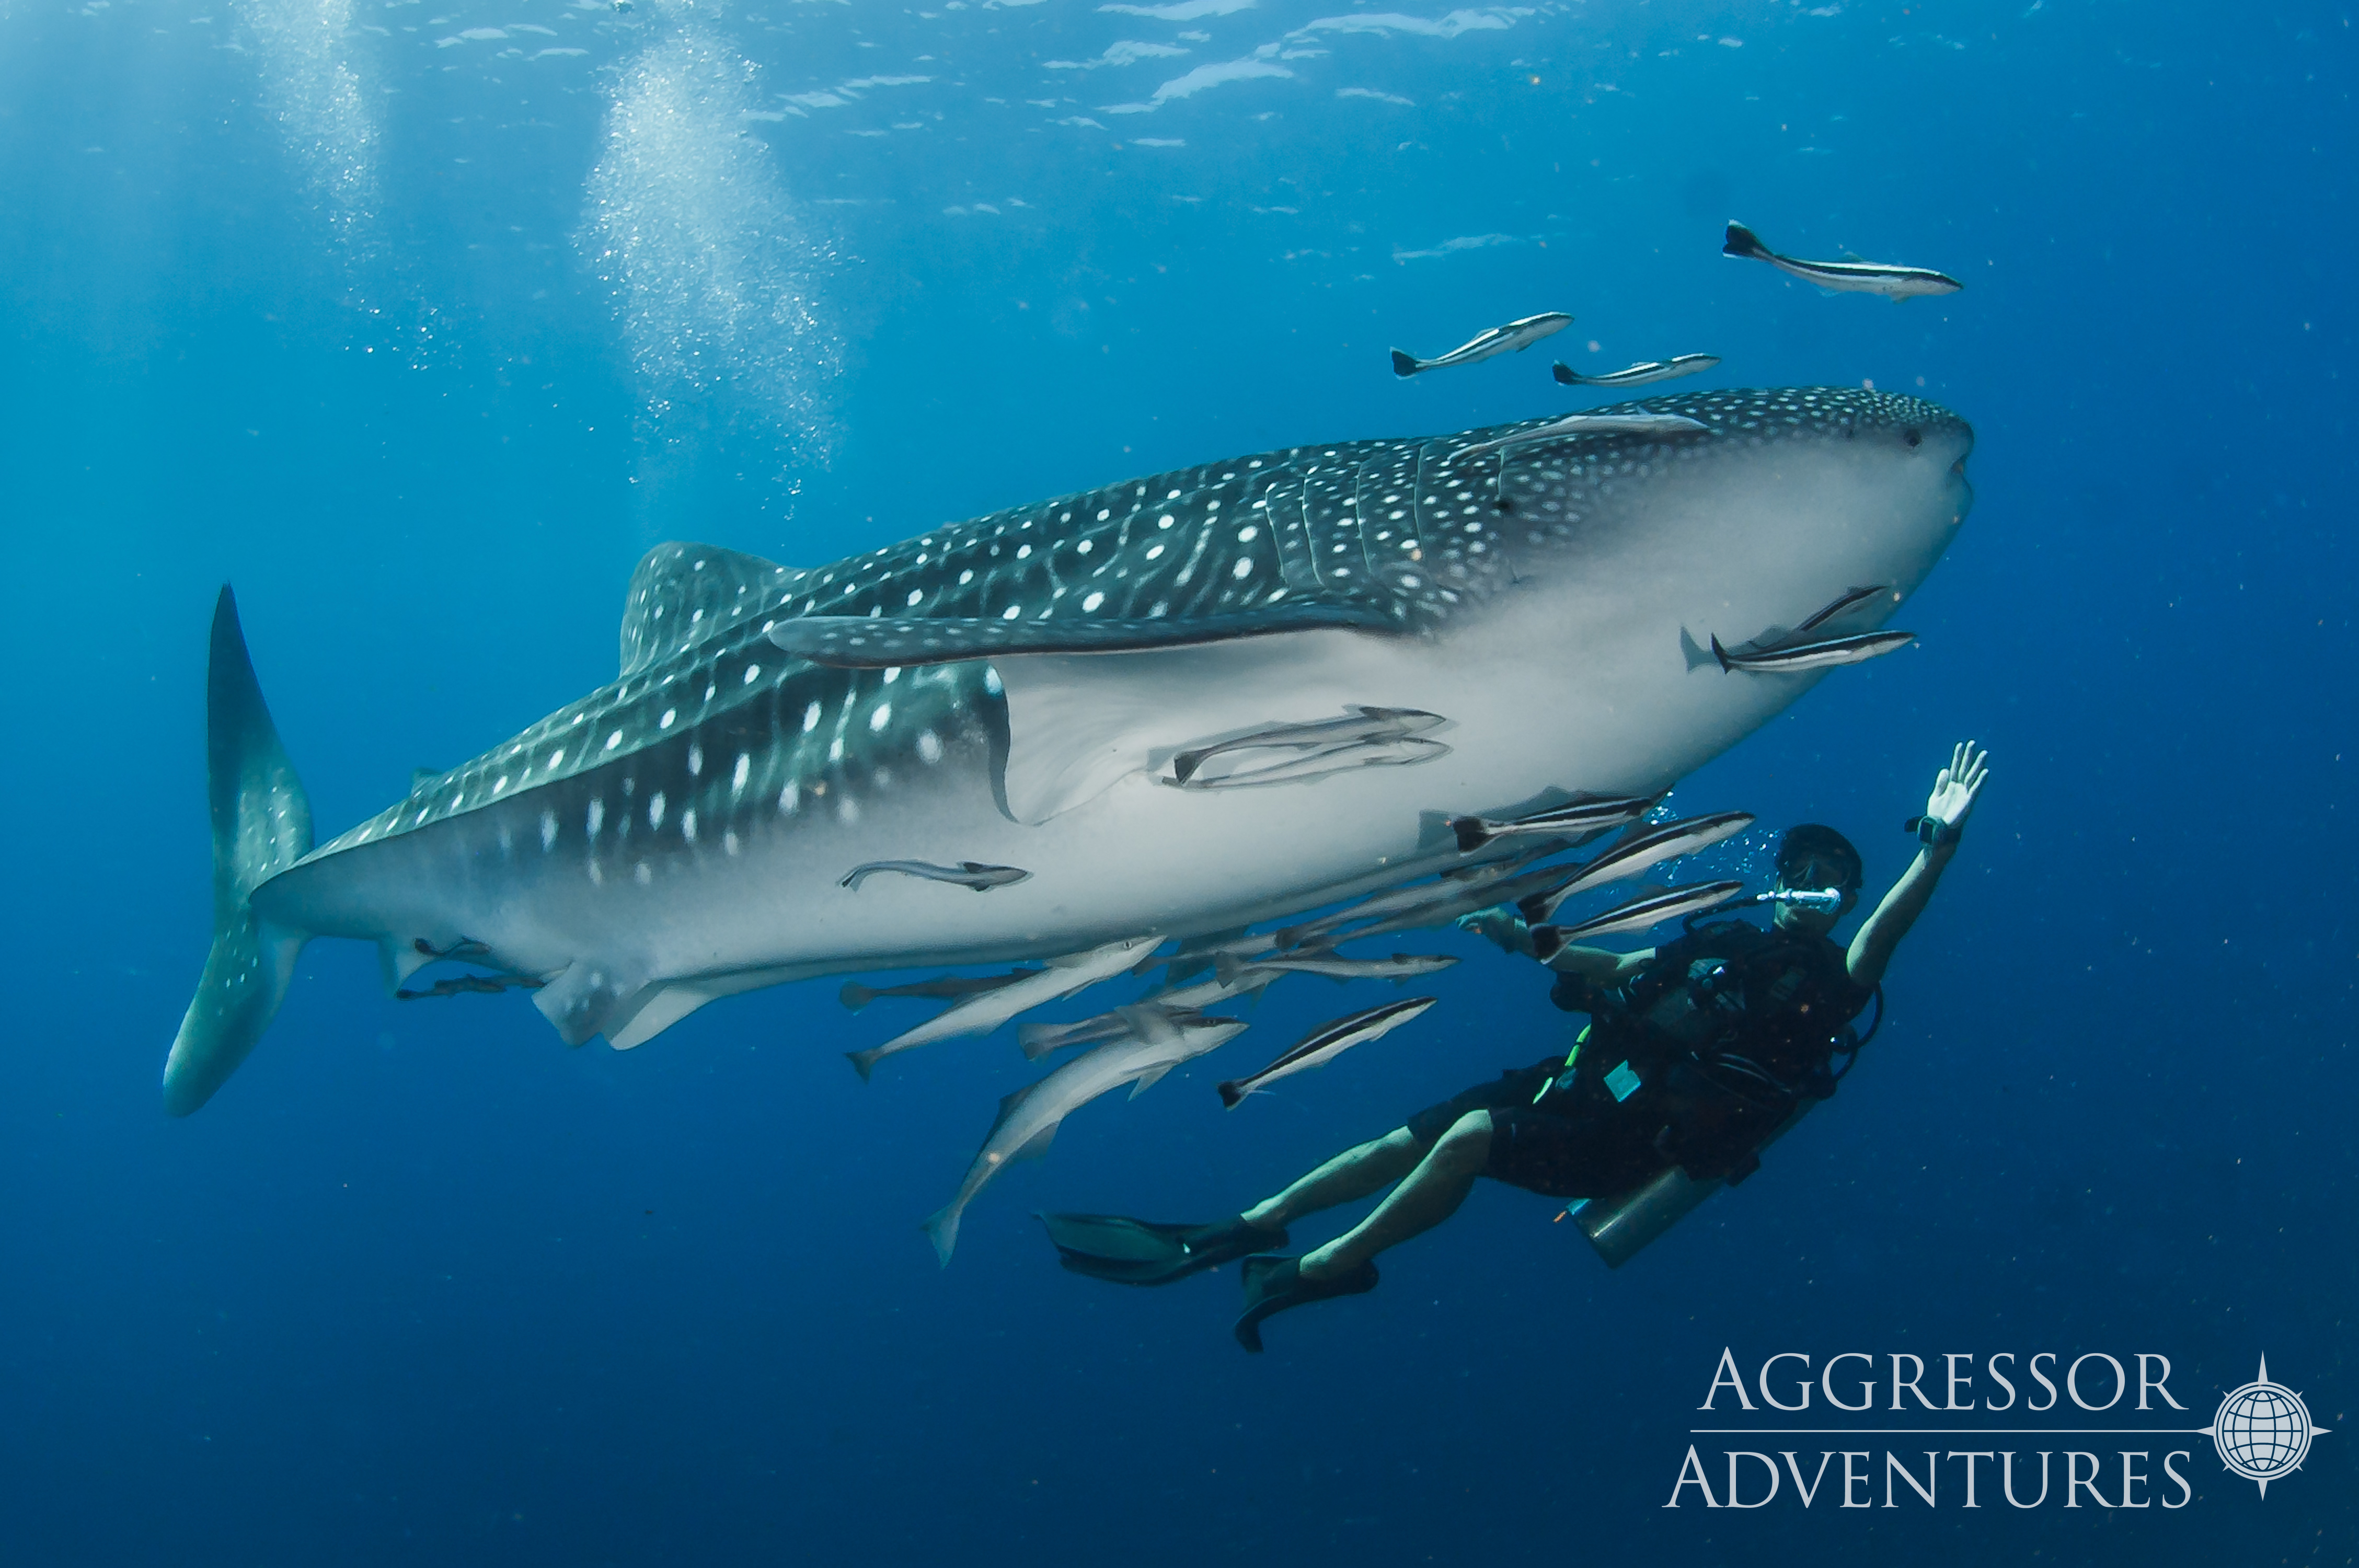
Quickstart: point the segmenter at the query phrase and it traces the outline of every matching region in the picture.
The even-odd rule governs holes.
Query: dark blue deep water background
[[[2340,1563],[2359,1550],[2354,851],[2354,27],[2335,5],[1560,3],[1454,12],[1296,0],[1131,6],[462,0],[0,0],[0,517],[5,528],[7,1090],[0,1098],[0,1560],[11,1563]],[[1992,746],[1995,775],[1956,864],[1889,977],[1890,1019],[1840,1095],[1738,1189],[1611,1274],[1541,1198],[1484,1183],[1453,1225],[1387,1257],[1376,1293],[1278,1320],[1257,1360],[1230,1343],[1235,1272],[1132,1292],[1060,1273],[1029,1214],[1046,1206],[1210,1219],[1467,1083],[1564,1047],[1541,975],[1462,935],[1429,1019],[1227,1116],[1209,1090],[1234,1056],[1074,1116],[1051,1155],[985,1191],[945,1272],[915,1226],[952,1192],[1000,1098],[1035,1075],[1003,1036],[933,1047],[860,1083],[839,1057],[921,1014],[843,1013],[825,980],[716,1004],[635,1053],[565,1050],[521,998],[395,1003],[364,948],[316,944],[265,1045],[200,1116],[167,1120],[156,1083],[210,931],[201,660],[213,591],[234,581],[263,683],[327,837],[610,676],[624,580],[652,542],[692,538],[810,564],[1006,505],[1222,455],[1336,437],[1433,432],[1576,406],[1544,366],[1721,354],[1708,386],[1849,383],[1923,391],[1974,422],[1976,510],[1905,620],[1920,646],[1832,679],[1682,788],[1682,805],[1841,824],[1886,882],[1912,847],[1897,830],[1962,735]],[[1981,1508],[1879,1505],[1664,1509],[1723,1346],[1750,1367],[1773,1352],[2168,1354],[2186,1415],[2082,1417],[2199,1427],[2262,1356],[2332,1432],[2263,1500],[2202,1438],[1861,1439],[1854,1446],[2097,1449],[2191,1447],[2186,1508]],[[1818,292],[1716,253],[1732,214],[1788,250],[1942,267],[1967,290],[1906,305]],[[1436,353],[1492,321],[1556,308],[1578,323],[1532,354],[1400,383],[1385,349]],[[1303,979],[1272,992],[1238,1053],[1257,1061],[1353,996]]]

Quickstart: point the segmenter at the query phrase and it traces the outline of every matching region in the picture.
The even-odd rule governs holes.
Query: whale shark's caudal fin
[[[201,1107],[253,1049],[279,1007],[305,936],[263,926],[249,902],[255,887],[307,855],[313,844],[309,800],[280,742],[253,671],[230,588],[223,587],[213,618],[208,679],[208,779],[214,859],[214,935],[208,960],[167,1062],[163,1083],[166,1110],[181,1116]]]

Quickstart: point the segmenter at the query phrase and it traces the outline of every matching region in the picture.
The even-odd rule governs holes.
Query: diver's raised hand
[[[1955,746],[1950,764],[1940,770],[1927,801],[1925,815],[1953,828],[1962,825],[1971,811],[1988,776],[1987,751],[1969,740]]]
[[[1531,956],[1534,951],[1527,924],[1506,904],[1473,911],[1459,918],[1455,923],[1458,927],[1482,936],[1507,953]]]

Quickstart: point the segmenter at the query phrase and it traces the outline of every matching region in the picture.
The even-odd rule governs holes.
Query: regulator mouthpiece
[[[1768,891],[1756,895],[1754,900],[1756,904],[1791,904],[1827,912],[1835,912],[1843,906],[1843,895],[1841,889],[1781,889]]]

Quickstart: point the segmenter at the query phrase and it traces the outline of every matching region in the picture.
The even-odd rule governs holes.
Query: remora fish
[[[1601,376],[1584,376],[1560,361],[1552,365],[1553,379],[1560,385],[1606,388],[1625,388],[1676,378],[1710,369],[1721,364],[1720,356],[1700,354],[1678,355],[1668,361],[1641,363]]]
[[[214,1093],[262,1037],[308,941],[327,935],[377,943],[392,985],[463,937],[485,946],[485,967],[547,982],[531,998],[565,1041],[636,1046],[716,998],[815,975],[1006,965],[1155,931],[1173,939],[1287,922],[1458,863],[1431,810],[1533,800],[1567,777],[1608,778],[1633,795],[1658,793],[1776,715],[1810,686],[1803,680],[1693,681],[1676,656],[1684,626],[1768,625],[1833,583],[1886,583],[1906,596],[1925,581],[1970,506],[1968,427],[1932,403],[1855,387],[1677,392],[1643,405],[1708,427],[1677,441],[1611,435],[1453,462],[1454,452],[1518,429],[1277,448],[1020,506],[798,570],[706,545],[664,544],[642,561],[625,600],[618,674],[314,850],[307,797],[269,717],[228,596],[214,618],[207,752],[216,867],[212,949],[165,1070],[166,1108],[186,1115]],[[1198,792],[1147,787],[1169,757],[1289,713],[1375,702],[1449,714],[1451,755],[1418,767],[1364,768],[1285,788]],[[1021,865],[1033,878],[977,898],[889,899],[835,887],[844,867],[891,857]]]
[[[947,976],[884,987],[873,987],[847,981],[840,990],[839,999],[847,1009],[857,1012],[877,998],[927,998],[946,999],[962,997],[1005,986],[1040,972],[1038,968],[1019,968],[1006,974],[976,976]]]
[[[1571,926],[1534,925],[1530,931],[1535,955],[1544,964],[1571,941],[1582,938],[1644,929],[1720,905],[1743,889],[1742,881],[1716,881],[1712,883],[1690,885],[1636,898],[1596,917]]]
[[[1391,980],[1397,984],[1447,969],[1460,961],[1454,955],[1395,953],[1386,958],[1347,958],[1327,953],[1296,955],[1274,955],[1249,961],[1223,956],[1215,966],[1224,979],[1242,980],[1258,974],[1273,978],[1288,973],[1316,975],[1342,983],[1367,979]]]
[[[1851,588],[1799,624],[1788,637],[1799,637],[1839,616],[1845,615],[1891,592],[1881,585]]]
[[[1334,746],[1234,771],[1201,769],[1177,787],[1200,792],[1276,784],[1308,782],[1365,768],[1408,766],[1434,761],[1449,755],[1451,748],[1445,744],[1416,735],[1397,735]]]
[[[1523,898],[1518,909],[1528,922],[1536,924],[1548,919],[1565,899],[1587,889],[1634,877],[1663,861],[1693,853],[1742,832],[1756,820],[1751,812],[1733,811],[1676,821],[1626,837],[1585,864],[1560,888]]]
[[[1174,1067],[1220,1046],[1247,1027],[1235,1018],[1202,1018],[1109,1043],[1062,1065],[1038,1082],[1003,1099],[995,1121],[953,1200],[922,1224],[945,1268],[954,1249],[962,1213],[982,1187],[1008,1162],[1044,1155],[1063,1118],[1084,1104],[1127,1083],[1134,1098]]]
[[[1321,751],[1352,744],[1418,735],[1448,722],[1440,715],[1421,711],[1359,705],[1343,718],[1268,726],[1242,736],[1180,752],[1172,758],[1172,781],[1184,785],[1212,757],[1234,752],[1261,749],[1306,749]]]
[[[1225,953],[1243,956],[1266,952],[1278,945],[1275,935],[1240,929],[1199,934],[1183,940],[1172,954],[1151,953],[1134,968],[1133,973],[1142,976],[1158,966],[1165,970],[1164,987],[1169,988],[1198,974],[1212,971],[1219,955]]]
[[[987,1033],[1024,1011],[1072,994],[1129,969],[1142,950],[1151,946],[1160,939],[1147,937],[1120,940],[1085,952],[1050,959],[1045,968],[1022,979],[957,1003],[940,1014],[876,1047],[846,1053],[864,1083],[870,1078],[875,1062],[887,1056],[945,1039]]]
[[[1445,867],[1437,878],[1422,868],[1410,873],[1397,886],[1386,887],[1346,908],[1271,933],[1271,940],[1252,952],[1267,952],[1273,947],[1289,950],[1317,944],[1345,926],[1395,913],[1459,892],[1484,887],[1495,887],[1521,867],[1566,847],[1561,843],[1543,842],[1518,846],[1498,859],[1476,865]]]
[[[1142,998],[1142,1004],[1183,1010],[1200,1010],[1235,997],[1256,995],[1283,977],[1285,972],[1256,965],[1238,966],[1237,962],[1223,955],[1216,965],[1226,964],[1226,972],[1184,985],[1169,986]]]
[[[1293,1073],[1321,1066],[1355,1045],[1372,1040],[1416,1018],[1437,1003],[1437,997],[1415,997],[1394,1002],[1320,1025],[1264,1069],[1243,1079],[1221,1082],[1216,1088],[1226,1108],[1233,1109],[1263,1085]]]
[[[1538,833],[1573,838],[1602,829],[1624,825],[1643,816],[1656,803],[1657,797],[1610,797],[1579,801],[1504,821],[1470,816],[1450,818],[1446,823],[1452,831],[1462,852],[1473,851],[1504,835]]]
[[[1581,438],[1598,438],[1613,436],[1662,438],[1707,433],[1710,427],[1698,420],[1679,414],[1648,412],[1614,413],[1585,412],[1559,418],[1533,427],[1459,448],[1450,455],[1453,462],[1525,445]]]
[[[1711,640],[1712,652],[1724,671],[1743,670],[1760,673],[1799,672],[1863,662],[1894,651],[1915,639],[1916,633],[1884,631],[1815,642],[1789,644],[1753,653],[1734,653],[1723,647],[1715,635]]]
[[[1469,342],[1432,360],[1420,360],[1397,349],[1390,351],[1395,375],[1406,378],[1422,371],[1473,364],[1509,351],[1519,351],[1571,324],[1573,319],[1570,314],[1546,312],[1485,330]]]
[[[1443,882],[1437,896],[1332,940],[1357,941],[1405,931],[1450,924],[1462,915],[1500,903],[1547,899],[1584,872],[1582,866],[1560,864],[1542,866],[1493,883],[1461,886],[1451,891],[1451,884]]]
[[[933,881],[966,887],[980,892],[1026,880],[1032,874],[1018,867],[962,861],[951,867],[916,860],[867,861],[839,879],[838,886],[856,891],[869,876],[889,872]]]
[[[1065,1024],[1026,1024],[1018,1026],[1018,1044],[1027,1060],[1035,1060],[1072,1046],[1101,1043],[1127,1037],[1150,1038],[1170,1029],[1201,1021],[1203,1015],[1199,1007],[1174,1005],[1160,999],[1150,1002],[1128,1005],[1094,1017]]]
[[[1723,247],[1724,256],[1764,261],[1794,277],[1830,290],[1875,293],[1900,301],[1915,297],[1953,293],[1963,288],[1961,282],[1937,271],[1855,261],[1828,262],[1800,260],[1770,251],[1748,227],[1733,221],[1727,225]]]

